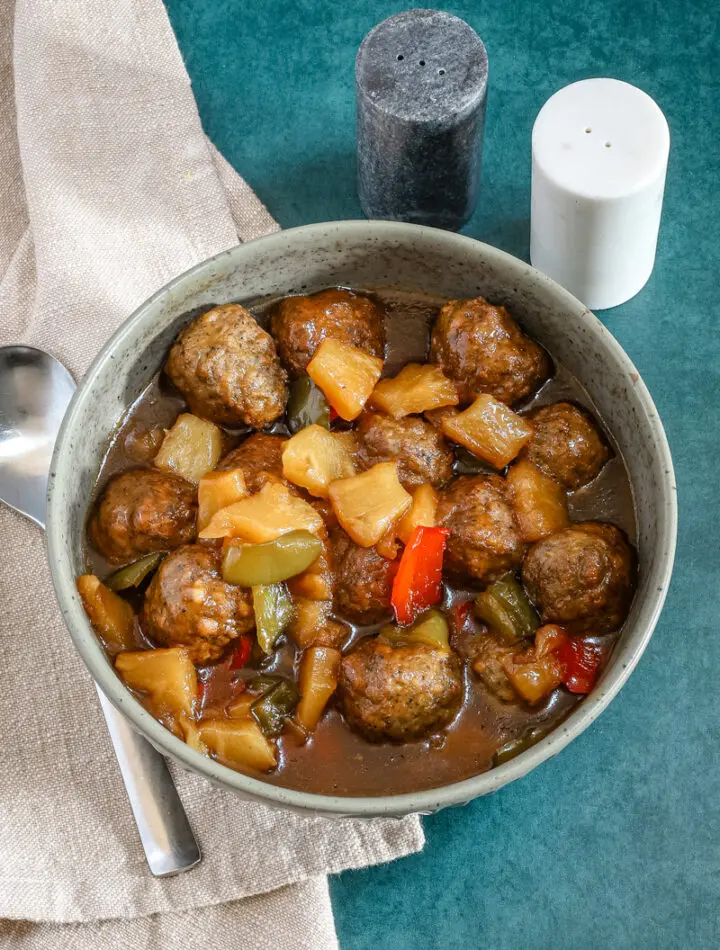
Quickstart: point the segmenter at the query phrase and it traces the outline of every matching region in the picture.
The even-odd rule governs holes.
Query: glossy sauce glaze
[[[466,668],[464,701],[460,712],[447,731],[426,741],[372,744],[348,729],[337,710],[330,708],[307,743],[290,728],[278,739],[279,765],[271,774],[259,775],[264,781],[317,793],[364,796],[394,794],[427,789],[466,779],[492,767],[498,750],[515,741],[534,742],[564,719],[581,698],[560,687],[541,706],[532,708],[503,702],[481,686]],[[169,427],[186,404],[166,378],[156,375],[138,397],[113,436],[98,478],[99,491],[113,474],[124,469],[150,464],[153,444],[145,445],[147,430]],[[421,362],[427,359],[430,326],[444,300],[419,294],[392,292],[369,293],[386,314],[387,349],[383,376],[395,375],[406,362]],[[633,544],[635,539],[635,523],[629,477],[611,434],[602,427],[614,454],[593,482],[568,496],[571,519],[610,521],[624,530]],[[252,677],[259,671],[292,674],[297,655],[294,645],[286,638],[275,654],[234,673],[223,663],[199,670],[205,708],[221,707],[232,694],[233,680]],[[555,363],[555,374],[536,395],[518,409],[521,413],[545,404],[566,400],[588,408],[602,426],[602,421],[585,391],[564,367]],[[461,475],[492,470],[480,461],[459,448],[455,470]],[[88,567],[102,578],[113,569],[88,547]],[[275,300],[254,301],[249,306],[262,325],[267,325],[267,313]],[[348,646],[381,626],[358,628],[348,624]],[[446,588],[444,607],[469,597],[472,593]],[[243,430],[228,431],[228,449],[243,439]],[[143,591],[132,594],[133,607],[139,608]],[[272,432],[287,433],[283,423],[272,426]],[[614,641],[619,633],[603,639]]]

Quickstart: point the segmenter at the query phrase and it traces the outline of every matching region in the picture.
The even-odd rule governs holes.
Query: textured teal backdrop
[[[342,950],[472,950],[479,947],[514,950],[714,948],[720,946],[720,744],[717,681],[720,659],[718,620],[718,452],[720,397],[719,266],[720,46],[716,0],[469,0],[446,8],[470,21],[487,44],[490,62],[490,92],[480,207],[465,232],[527,258],[531,125],[541,105],[558,87],[589,76],[613,76],[637,84],[657,100],[669,120],[673,142],[656,274],[638,298],[601,316],[640,368],[665,422],[677,469],[681,510],[678,556],[669,601],[645,657],[612,707],[560,756],[494,796],[425,820],[429,844],[423,854],[389,866],[345,874],[331,884]],[[314,221],[360,216],[354,185],[354,55],[367,29],[404,6],[379,0],[167,0],[207,133],[286,227]]]

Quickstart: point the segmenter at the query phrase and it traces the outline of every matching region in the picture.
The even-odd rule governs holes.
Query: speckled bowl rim
[[[62,478],[72,477],[73,463],[71,448],[77,420],[86,402],[94,399],[95,383],[120,343],[129,337],[147,309],[160,298],[212,273],[216,261],[227,255],[240,255],[247,246],[287,246],[295,241],[304,242],[316,235],[320,241],[331,227],[339,238],[352,239],[353,235],[373,233],[402,242],[422,241],[425,234],[437,241],[438,230],[399,222],[342,221],[309,225],[275,233],[217,254],[175,278],[138,308],[114,334],[94,360],[68,408],[56,445],[48,494],[47,538],[49,561],[56,594],[71,637],[89,671],[111,702],[162,752],[219,785],[245,797],[281,807],[330,815],[357,816],[400,816],[412,813],[429,813],[447,806],[461,804],[496,790],[521,777],[563,749],[598,717],[624,685],[646,648],[663,607],[672,572],[677,532],[677,499],[672,461],[663,426],[648,390],[627,355],[603,324],[573,296],[542,274],[503,251],[461,235],[443,231],[443,241],[462,250],[489,262],[495,261],[516,271],[518,281],[532,280],[546,283],[561,307],[574,314],[600,342],[615,368],[637,380],[633,391],[643,419],[651,431],[662,465],[657,508],[665,519],[660,556],[656,558],[647,597],[632,631],[623,637],[624,662],[606,673],[594,691],[576,708],[571,717],[541,741],[508,762],[473,777],[438,788],[396,795],[357,797],[322,795],[273,785],[232,770],[195,751],[159,724],[125,688],[114,672],[90,626],[76,592],[72,567],[64,552],[71,513],[54,506],[55,488]]]

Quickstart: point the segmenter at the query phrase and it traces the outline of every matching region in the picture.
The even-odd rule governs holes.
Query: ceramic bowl
[[[588,727],[624,685],[651,637],[670,582],[676,538],[676,493],[672,463],[662,423],[644,383],[623,350],[599,320],[565,290],[528,265],[499,250],[457,234],[401,223],[352,221],[312,225],[274,234],[225,251],[179,276],[142,305],[110,339],[92,365],[72,401],[57,442],[49,494],[47,527],[50,563],[57,595],[70,635],[90,671],[107,696],[156,747],[186,767],[243,796],[280,806],[332,815],[398,815],[427,812],[483,796],[520,777],[554,755]],[[636,508],[640,573],[637,594],[617,647],[597,687],[547,738],[503,765],[455,784],[415,793],[378,797],[333,797],[278,787],[233,771],[192,750],[153,719],[117,678],[88,622],[74,584],[83,567],[84,525],[99,466],[118,421],[162,363],[173,338],[190,317],[219,303],[238,301],[250,307],[260,298],[319,290],[334,285],[428,291],[449,298],[483,296],[502,304],[582,382],[622,452],[629,471]]]

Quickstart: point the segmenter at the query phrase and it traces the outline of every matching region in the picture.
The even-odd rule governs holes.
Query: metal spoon
[[[75,390],[75,383],[66,368],[46,352],[20,345],[0,347],[0,499],[44,530],[47,483],[54,443],[67,406]],[[188,870],[201,860],[201,853],[163,756],[133,729],[98,688],[99,697],[150,870],[156,877],[166,877]]]

